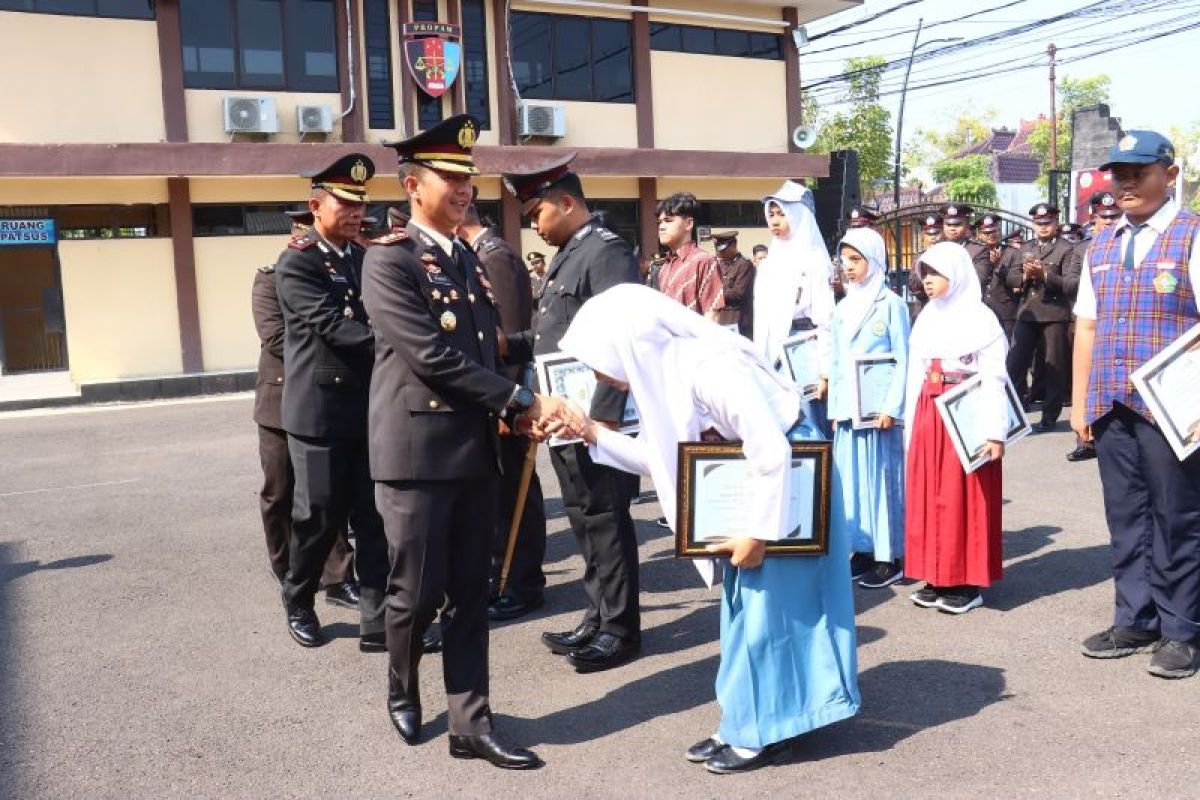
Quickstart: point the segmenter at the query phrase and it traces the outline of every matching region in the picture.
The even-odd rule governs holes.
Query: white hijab
[[[800,398],[792,382],[779,377],[763,363],[751,341],[706,319],[655,290],[638,284],[619,284],[593,297],[579,310],[559,345],[561,350],[607,376],[628,383],[641,420],[640,441],[647,443],[646,457],[664,515],[669,520],[675,520],[678,443],[700,439],[702,419],[694,399],[694,378],[706,362],[736,360],[751,369],[776,417],[781,430],[786,431],[799,416]]]
[[[964,247],[954,242],[939,242],[921,254],[918,266],[926,265],[946,278],[950,285],[946,295],[929,301],[922,311],[913,327],[910,340],[910,352],[914,357],[929,361],[935,359],[952,360],[980,351],[1004,334],[995,315],[982,301],[980,284],[970,256]]]
[[[837,312],[844,322],[847,339],[853,338],[861,328],[882,291],[886,291],[886,248],[882,236],[872,229],[863,227],[848,229],[839,244],[839,252],[842,246],[848,246],[860,253],[868,262],[868,273],[864,281],[857,283],[845,281],[846,296],[838,306]]]
[[[811,191],[794,181],[786,181],[774,195],[763,198],[764,216],[772,203],[778,204],[788,220],[790,230],[787,238],[771,238],[767,256],[757,269],[754,287],[754,307],[753,340],[767,363],[774,363],[781,355],[783,342],[788,336],[794,319],[798,316],[815,316],[809,310],[813,304],[815,291],[830,290],[831,262],[811,208]]]

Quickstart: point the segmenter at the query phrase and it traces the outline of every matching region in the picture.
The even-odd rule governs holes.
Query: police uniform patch
[[[1156,292],[1160,294],[1169,294],[1174,292],[1178,285],[1178,279],[1173,273],[1167,272],[1160,272],[1154,280],[1154,287]]]
[[[369,241],[373,245],[392,245],[401,242],[406,241],[410,238],[405,230],[398,230]]]
[[[585,237],[592,232],[592,226],[586,225],[578,231],[573,237],[577,240],[581,240]]]
[[[288,247],[292,249],[301,250],[305,250],[314,246],[317,242],[315,238],[306,233],[295,235],[288,243]]]
[[[603,240],[609,242],[618,240],[620,237],[612,231],[605,228],[597,228],[596,231],[599,237]]]

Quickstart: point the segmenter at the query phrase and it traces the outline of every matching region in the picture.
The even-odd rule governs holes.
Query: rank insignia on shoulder
[[[497,242],[493,241],[488,241],[482,244],[482,248],[483,252],[488,253],[494,252],[500,248],[500,246]]]
[[[292,249],[301,250],[309,249],[317,244],[317,240],[313,237],[306,233],[302,233],[293,237],[288,243],[288,247]]]
[[[392,245],[409,239],[407,232],[404,230],[397,230],[376,238],[369,241],[373,245]]]
[[[272,263],[272,265],[268,265],[258,268],[258,272],[265,274],[273,274],[275,271],[275,267]]]
[[[573,237],[577,240],[581,240],[591,233],[594,227],[590,225],[586,225],[578,231]]]
[[[602,240],[610,242],[617,240],[620,238],[617,234],[606,228],[601,227],[596,229],[596,233]]]

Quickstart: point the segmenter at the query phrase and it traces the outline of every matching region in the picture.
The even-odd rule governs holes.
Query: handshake
[[[535,394],[534,404],[516,420],[517,434],[529,437],[537,441],[544,441],[551,436],[582,439],[589,444],[594,444],[596,439],[596,424],[602,424],[591,420],[581,408],[574,403],[552,395]]]

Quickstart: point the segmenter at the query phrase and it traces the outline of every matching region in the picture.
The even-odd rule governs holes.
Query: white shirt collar
[[[434,241],[444,251],[447,256],[453,257],[453,240],[440,233],[411,220],[410,224],[416,227]]]
[[[1166,203],[1153,215],[1147,220],[1146,225],[1160,235],[1165,232],[1178,213],[1179,209],[1174,199],[1168,199]],[[1123,216],[1116,225],[1116,231],[1132,226],[1127,216]]]

